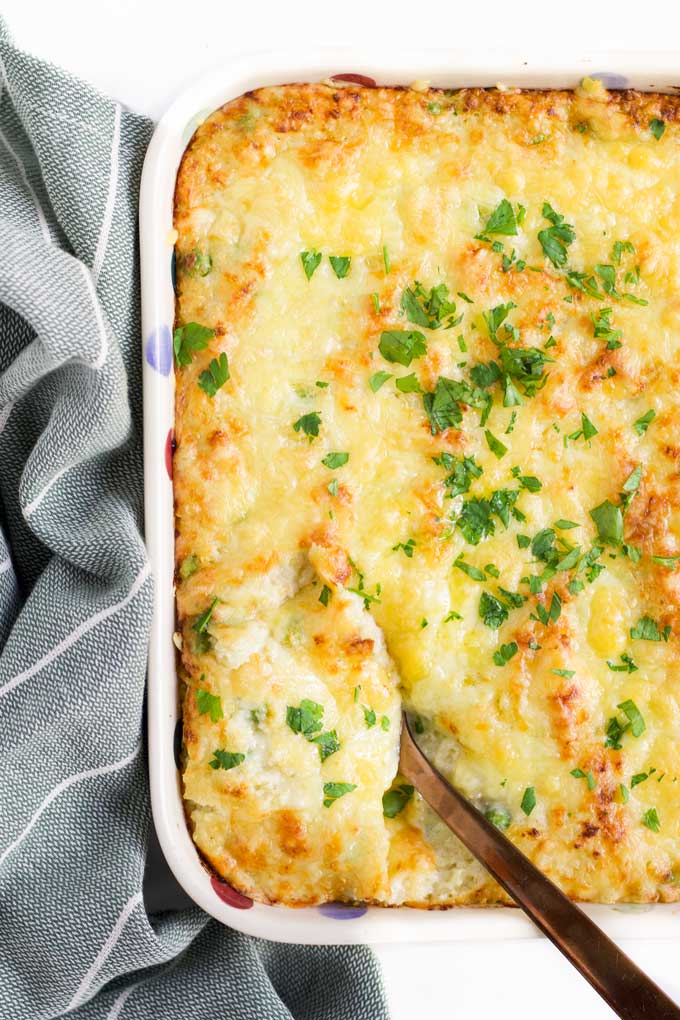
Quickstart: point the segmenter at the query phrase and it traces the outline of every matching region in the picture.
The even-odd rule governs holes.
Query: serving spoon
[[[680,1020],[680,1008],[574,903],[527,858],[515,845],[440,774],[418,747],[410,727],[407,715],[403,713],[400,753],[400,771],[465,846],[592,986],[622,1020]]]

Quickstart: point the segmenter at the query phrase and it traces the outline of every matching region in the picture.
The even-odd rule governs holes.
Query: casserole
[[[165,433],[166,438],[172,423],[171,410],[168,404],[172,397],[171,385],[166,385],[165,391],[159,392],[158,379],[169,383],[171,375],[171,356],[168,357],[168,346],[170,334],[170,321],[166,317],[163,321],[157,316],[150,330],[146,330],[147,321],[145,317],[145,343],[146,361],[145,368],[147,441],[146,445],[147,467],[147,497],[151,498],[154,475],[156,484],[153,498],[155,510],[159,508],[159,494],[158,490],[159,474],[158,465],[152,466],[149,460],[149,427],[150,416],[154,413],[153,405],[156,401],[156,414],[162,411],[161,432]],[[158,715],[160,694],[157,684],[158,654],[163,643],[165,656],[169,654],[170,648],[165,644],[172,631],[167,629],[169,623],[172,629],[172,606],[165,603],[165,622],[162,629],[154,629],[152,652],[152,686],[150,690],[150,721],[152,728],[150,745],[152,777],[152,787],[158,774],[159,761],[164,755],[166,768],[168,764],[167,758],[168,746],[161,752],[158,741],[159,731],[154,729],[157,720],[164,717]],[[318,925],[328,920],[327,913],[337,910],[340,916],[347,920],[347,927],[342,927],[347,934],[329,932],[327,937],[333,941],[371,938],[370,932],[378,932],[382,925],[380,918],[376,916],[374,910],[361,907],[338,908],[332,907],[321,907],[323,922],[319,921],[319,915],[315,915],[315,934],[309,936],[311,940],[317,941],[324,937],[319,932]],[[143,217],[142,226],[142,239],[144,251],[143,276],[144,313],[146,318],[150,299],[147,298],[148,267],[147,228],[144,217],[148,190],[154,186],[149,184],[153,170],[153,147],[148,158],[152,161],[145,170],[142,198]],[[295,933],[295,929],[299,927],[298,916],[304,912],[295,912],[293,916],[281,918],[282,932],[278,931],[279,920],[271,914],[279,914],[279,908],[265,908],[268,914],[267,937],[288,937],[300,941],[300,935]],[[155,558],[158,552],[157,537],[153,535],[153,528],[158,526],[158,522],[153,524],[149,521],[147,526],[149,547],[157,574],[159,589],[159,604],[156,608],[162,610],[167,591],[163,585],[168,583],[167,564],[162,558]],[[455,930],[460,932],[448,917],[445,921],[438,917],[426,915],[423,921],[416,920],[408,910],[408,924],[438,933],[448,925],[448,932],[440,937],[450,937]],[[170,835],[167,798],[165,804],[159,802],[157,794],[154,794],[154,809],[162,844],[167,854],[171,843]],[[156,249],[156,254],[160,259],[163,251],[161,237],[164,237],[167,246],[175,239],[168,229],[164,232],[156,230],[155,236],[151,239]],[[463,916],[459,911],[452,915],[458,919],[458,924],[483,924],[476,915],[473,920],[466,910]],[[182,820],[176,816],[172,823],[172,827],[179,838],[184,840],[188,838]],[[411,75],[397,74],[395,69],[391,75],[386,68],[385,80],[390,81],[421,77],[422,75]],[[160,280],[156,280],[156,285],[152,292],[166,302],[169,296],[172,300],[172,293],[168,294],[168,280],[165,281],[162,296],[158,287]],[[494,927],[498,933],[506,922],[512,925],[521,919],[505,918],[501,922],[499,918],[494,918]],[[455,75],[440,74],[439,78],[447,84],[456,85]],[[166,727],[172,712],[168,713],[170,703],[167,697],[164,702]],[[212,887],[218,886],[222,894],[228,898],[231,894],[221,884],[215,880]],[[159,432],[157,419],[154,423],[153,441],[157,444]],[[284,80],[281,71],[274,71],[272,80]],[[471,78],[484,84],[493,83],[474,74]],[[206,875],[202,898],[205,903],[205,894],[209,886],[209,880]],[[260,912],[261,908],[258,904],[248,913],[248,917],[254,917],[256,911]],[[176,137],[173,141],[175,148],[174,154],[178,156],[179,143]],[[560,84],[576,84],[575,80],[561,79]],[[170,853],[177,861],[177,848],[170,847]],[[243,921],[239,918],[239,926],[249,925],[250,921]],[[302,76],[306,80],[314,77],[309,72]],[[437,74],[427,75],[436,82]],[[660,79],[657,88],[667,84]],[[409,931],[408,937],[413,938],[415,933]],[[554,77],[551,82],[543,82],[550,85],[555,82]],[[195,896],[195,888],[188,890]],[[167,487],[169,483],[164,479],[163,484]],[[159,577],[159,567],[164,571]],[[198,873],[193,876],[198,882]],[[655,908],[655,913],[659,912],[661,908]],[[539,83],[532,79],[531,84]],[[263,934],[260,928],[256,933]],[[508,83],[513,83],[503,76]],[[662,908],[667,913],[669,908]],[[577,73],[576,79],[582,75]],[[348,932],[351,925],[352,933]],[[177,782],[176,775],[173,782]]]

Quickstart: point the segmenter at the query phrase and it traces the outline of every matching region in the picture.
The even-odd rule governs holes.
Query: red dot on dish
[[[371,88],[378,87],[375,79],[364,75],[352,73],[341,74],[333,75],[331,79],[333,81],[339,81],[352,83]]]
[[[229,885],[213,876],[211,879],[211,884],[218,897],[224,902],[233,907],[239,909],[248,909],[254,906],[253,900],[237,891]]]
[[[173,477],[173,461],[174,441],[173,430],[171,429],[168,433],[165,445],[165,465],[170,481]]]

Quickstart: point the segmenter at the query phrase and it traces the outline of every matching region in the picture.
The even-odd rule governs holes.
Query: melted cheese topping
[[[680,551],[680,407],[680,160],[679,101],[667,96],[613,93],[589,84],[572,93],[410,90],[305,85],[263,89],[226,105],[200,126],[185,155],[176,186],[178,326],[197,322],[215,333],[178,371],[175,470],[179,623],[182,639],[186,804],[196,844],[216,871],[260,900],[304,904],[336,899],[429,905],[502,901],[500,890],[397,774],[401,705],[418,714],[424,747],[446,774],[573,898],[601,901],[677,900],[680,896],[680,677],[677,556]],[[420,332],[411,365],[386,360],[379,348],[383,332]],[[475,366],[492,362],[515,371],[476,392],[438,384],[440,377],[473,385]],[[437,329],[422,325],[423,305],[441,283],[455,305]],[[198,382],[222,351],[228,355],[230,378],[211,396]],[[534,386],[511,359],[516,349],[539,351]],[[515,234],[485,233],[492,213],[507,221],[509,202]],[[420,280],[420,310],[404,314],[403,294]],[[351,258],[347,275],[337,275],[328,256]],[[433,427],[422,393],[445,412]],[[495,332],[491,309],[512,303]],[[410,375],[417,391],[402,392],[394,379]],[[329,468],[323,458],[347,452],[346,463]]]

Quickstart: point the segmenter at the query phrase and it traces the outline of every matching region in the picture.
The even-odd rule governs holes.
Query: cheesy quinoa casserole
[[[610,92],[588,79],[574,92],[367,88],[329,83],[265,88],[227,104],[202,123],[185,152],[177,182],[176,434],[175,471],[178,634],[184,717],[184,796],[194,840],[205,860],[231,884],[256,899],[299,906],[338,900],[423,906],[504,902],[502,892],[397,773],[401,706],[412,711],[422,745],[440,769],[571,897],[589,902],[680,900],[680,406],[680,99],[664,95]]]

